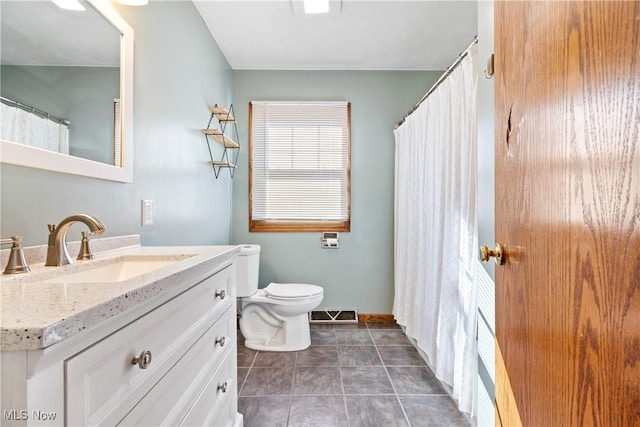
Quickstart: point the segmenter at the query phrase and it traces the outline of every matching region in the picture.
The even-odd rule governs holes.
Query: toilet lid
[[[291,299],[309,297],[323,293],[323,288],[319,286],[315,285],[292,283],[271,283],[264,289],[268,297],[279,299]]]

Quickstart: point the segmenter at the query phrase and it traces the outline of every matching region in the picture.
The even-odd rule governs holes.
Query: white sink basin
[[[85,270],[67,274],[54,278],[45,281],[45,283],[99,283],[118,282],[126,280],[151,272],[193,256],[189,254],[181,255],[127,255],[123,256],[103,262],[97,261],[94,267]],[[85,267],[77,264],[80,267]]]

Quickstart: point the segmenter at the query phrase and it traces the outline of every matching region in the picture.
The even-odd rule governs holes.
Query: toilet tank
[[[260,246],[258,245],[241,245],[241,249],[237,258],[236,269],[236,277],[237,297],[245,297],[253,295],[258,289],[259,268]]]

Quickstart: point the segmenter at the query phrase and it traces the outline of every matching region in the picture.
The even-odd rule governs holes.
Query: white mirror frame
[[[121,33],[120,66],[120,99],[122,136],[121,161],[121,167],[98,162],[3,140],[0,140],[0,163],[4,163],[108,180],[129,183],[133,181],[133,73],[134,31],[110,4],[105,0],[86,0]]]

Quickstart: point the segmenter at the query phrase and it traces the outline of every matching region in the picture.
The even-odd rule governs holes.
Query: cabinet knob
[[[222,337],[215,340],[215,343],[220,345],[220,347],[224,347],[226,339],[223,335]]]
[[[221,385],[218,385],[218,391],[222,391],[222,393],[226,393],[226,392],[228,388],[228,384],[229,383],[225,382]]]
[[[137,365],[141,369],[147,369],[150,364],[152,360],[152,355],[150,351],[146,350],[141,352],[139,356],[133,357],[132,361],[131,362],[132,365]]]
[[[226,296],[226,292],[224,289],[215,293],[215,297],[219,297],[222,301]]]

